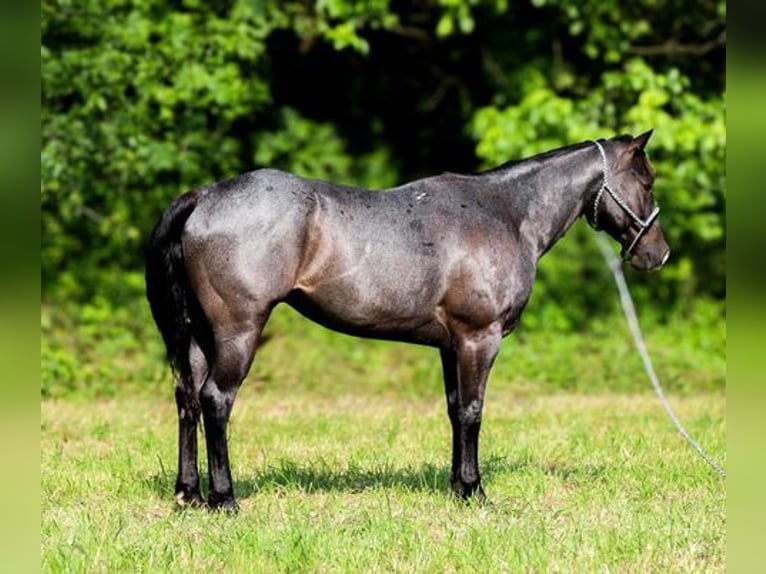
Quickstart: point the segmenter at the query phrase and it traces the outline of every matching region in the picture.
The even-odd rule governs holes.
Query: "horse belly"
[[[322,267],[321,273],[299,283],[286,301],[300,312],[317,322],[335,330],[361,336],[419,341],[430,338],[441,330],[435,315],[441,295],[441,284],[433,262],[404,252],[395,253],[390,249],[377,252],[368,244],[365,248],[349,254]]]

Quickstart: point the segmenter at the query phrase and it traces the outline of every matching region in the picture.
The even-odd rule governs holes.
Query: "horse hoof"
[[[464,502],[478,503],[478,504],[482,505],[488,502],[488,499],[481,485],[479,484],[470,485],[459,483],[453,483],[452,488],[454,495]]]
[[[238,504],[234,501],[226,501],[228,502],[223,502],[213,505],[208,504],[207,507],[210,512],[228,514],[233,515],[239,513],[239,508]]]
[[[230,514],[237,514],[240,508],[233,497],[218,497],[213,493],[209,493],[207,508],[212,512],[220,512]]]
[[[175,495],[176,506],[180,509],[191,508],[200,508],[205,506],[205,502],[198,490],[197,492],[178,491]]]
[[[484,490],[480,484],[474,491],[471,496],[471,500],[474,501],[480,505],[484,505],[488,503],[488,498],[486,495]]]

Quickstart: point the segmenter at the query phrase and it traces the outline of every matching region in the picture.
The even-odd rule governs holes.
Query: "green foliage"
[[[480,7],[486,7],[492,9],[497,13],[502,13],[506,11],[508,7],[508,0],[438,0],[439,7],[442,7],[442,12],[438,20],[436,27],[436,33],[437,37],[444,37],[449,36],[458,32],[465,35],[471,34],[474,30],[476,25],[476,19],[473,11]]]
[[[477,141],[476,154],[487,166],[575,141],[656,127],[651,149],[658,171],[657,196],[669,208],[662,214],[678,263],[663,273],[658,290],[667,302],[688,301],[699,291],[718,297],[723,296],[724,188],[723,158],[725,139],[722,69],[692,56],[714,48],[724,34],[725,3],[708,1],[692,11],[649,0],[635,4],[538,0],[526,7],[499,0],[441,0],[417,8],[394,10],[388,0],[318,0],[314,3],[235,0],[213,3],[193,1],[139,0],[115,2],[47,0],[41,5],[42,119],[41,181],[43,289],[47,297],[59,283],[79,284],[82,298],[99,291],[92,282],[98,268],[138,269],[141,243],[168,200],[184,190],[265,164],[307,175],[379,187],[396,183],[399,158],[374,127],[375,144],[357,145],[349,120],[311,117],[293,105],[274,99],[273,82],[280,77],[269,43],[287,30],[301,45],[299,56],[323,42],[337,50],[371,56],[371,50],[392,38],[442,38],[445,47],[455,33],[480,41],[493,105],[460,105],[464,123]],[[315,90],[343,90],[343,85],[315,86]],[[523,30],[520,36],[506,33],[508,25]],[[380,125],[380,115],[372,114],[368,124]],[[370,114],[360,103],[357,113]]]
[[[575,46],[590,61],[586,75],[576,73],[581,61],[576,53],[544,63],[537,59],[520,68],[506,87],[508,93],[519,95],[512,102],[481,107],[474,112],[469,131],[477,140],[476,152],[487,168],[513,157],[522,157],[574,142],[656,129],[648,150],[658,175],[654,190],[658,202],[664,209],[660,218],[673,252],[670,264],[650,280],[635,274],[632,279],[641,286],[634,292],[641,301],[663,305],[686,305],[699,295],[721,298],[725,293],[725,165],[726,134],[723,90],[711,89],[717,78],[708,78],[708,86],[690,80],[700,69],[689,66],[687,74],[680,67],[664,62],[654,68],[647,58],[635,54],[651,51],[640,43],[656,41],[656,30],[648,25],[648,17],[659,8],[656,2],[645,2],[646,6],[597,2],[539,2],[534,5],[555,8],[555,19],[565,22],[570,36],[561,42],[584,39]],[[603,310],[601,293],[607,279],[572,284],[575,278],[597,279],[600,259],[581,231],[567,236],[540,267],[538,292],[555,291],[564,284],[566,294],[584,288],[587,296],[561,297],[550,304],[558,309],[541,309],[541,314],[573,317],[569,325],[581,327],[587,319],[583,313]],[[711,3],[693,17],[694,22],[705,21],[709,30],[720,24],[720,3]],[[676,35],[671,42],[653,47],[671,52],[681,46]],[[677,27],[687,32],[691,25],[689,15],[678,15]]]
[[[43,278],[52,281],[51,274],[78,266],[135,266],[141,242],[163,201],[215,174],[232,174],[240,168],[243,143],[236,131],[237,121],[265,108],[271,102],[267,83],[252,71],[262,65],[265,36],[275,27],[269,16],[254,11],[247,2],[236,3],[224,16],[198,2],[187,2],[183,11],[173,10],[167,2],[151,0],[115,3],[94,1],[74,4],[50,0],[42,4],[42,118],[43,144],[41,156],[43,228]]]
[[[259,135],[255,144],[254,161],[261,165],[270,165],[308,177],[372,188],[381,188],[396,185],[395,173],[390,167],[391,160],[385,148],[381,148],[369,154],[353,159],[345,152],[345,142],[331,123],[320,123],[304,118],[294,109],[287,107],[281,110],[277,128]]]
[[[318,32],[337,50],[348,48],[355,50],[362,54],[368,54],[370,49],[369,42],[358,33],[362,29],[390,29],[398,24],[398,16],[390,11],[389,0],[359,0],[350,2],[345,0],[317,0],[315,6],[316,10],[313,24]],[[298,33],[302,32],[299,26]]]
[[[164,360],[164,349],[142,295],[142,278],[137,273],[119,278],[124,284],[110,287],[111,297],[100,296],[85,304],[43,305],[41,316],[41,395],[46,398],[103,397],[134,395],[172,397],[172,376]],[[244,388],[253,388],[263,391],[301,391],[340,396],[360,391],[392,397],[441,397],[444,391],[438,354],[434,349],[381,341],[364,340],[337,334],[312,323],[285,306],[278,306],[264,331],[264,340]],[[569,390],[584,393],[622,392],[635,393],[650,389],[623,318],[613,312],[590,318],[588,333],[570,332],[572,318],[555,306],[544,303],[527,315],[515,335],[506,339],[491,374],[490,387],[522,389],[534,395]],[[699,301],[690,316],[653,314],[651,308],[641,308],[647,342],[663,384],[670,392],[685,393],[724,389],[726,376],[725,325],[720,319],[720,306]],[[536,295],[530,306],[539,304]]]
[[[445,169],[469,171],[578,141],[656,128],[648,150],[657,171],[656,195],[663,210],[660,218],[674,252],[661,274],[628,276],[643,313],[660,334],[677,330],[678,340],[667,366],[682,380],[693,362],[708,365],[715,388],[722,384],[722,327],[725,290],[725,3],[719,0],[693,3],[544,0],[510,3],[505,0],[433,0],[408,5],[382,0],[331,0],[274,2],[269,0],[118,0],[43,0],[41,10],[42,395],[69,396],[80,391],[101,396],[166,380],[161,347],[142,294],[142,243],[171,198],[188,189],[266,165],[313,177],[378,188]],[[523,323],[519,377],[550,378],[551,388],[577,388],[604,368],[605,355],[574,339],[546,340],[544,333],[586,330],[609,352],[609,332],[617,322],[612,284],[586,226],[579,224],[541,263],[537,284]],[[424,379],[429,389],[439,386],[431,361],[416,351],[389,351],[351,339],[345,360],[372,378],[372,366],[394,373],[378,381],[382,389],[393,380]],[[339,339],[302,330],[328,354]],[[572,352],[579,357],[571,375],[555,366]],[[275,355],[283,360],[300,350],[281,342]],[[312,378],[310,368],[297,366],[288,379]],[[262,371],[279,380],[286,375],[275,362]],[[291,320],[278,318],[274,328],[292,327]],[[707,363],[698,348],[709,350]],[[634,388],[620,381],[615,388]]]
[[[172,388],[170,371],[163,360],[164,350],[161,339],[154,333],[152,317],[143,296],[143,276],[136,272],[118,276],[101,274],[99,282],[107,295],[99,295],[86,303],[43,304],[41,311],[41,396],[49,398],[74,397],[108,397],[127,393],[161,393]]]

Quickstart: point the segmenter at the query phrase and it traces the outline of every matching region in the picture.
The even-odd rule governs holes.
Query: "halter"
[[[630,256],[632,251],[649,228],[654,223],[660,211],[659,205],[655,207],[646,220],[641,219],[627,204],[619,195],[610,188],[608,180],[609,173],[605,151],[599,141],[593,141],[600,153],[602,162],[603,181],[594,201],[593,208],[593,219],[591,225],[594,229],[598,230],[598,212],[600,201],[605,190],[619,206],[630,216],[633,221],[639,228],[638,232],[628,248],[623,251],[623,259],[627,260]]]

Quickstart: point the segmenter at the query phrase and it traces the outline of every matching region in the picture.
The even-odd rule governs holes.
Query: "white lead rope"
[[[676,416],[662,389],[644,342],[634,307],[622,269],[621,263],[615,255],[608,241],[603,234],[597,233],[596,239],[608,266],[613,272],[618,289],[622,306],[629,326],[645,368],[653,387],[668,415],[682,436],[721,477],[726,478],[726,471],[702,449],[696,441],[690,437]]]

